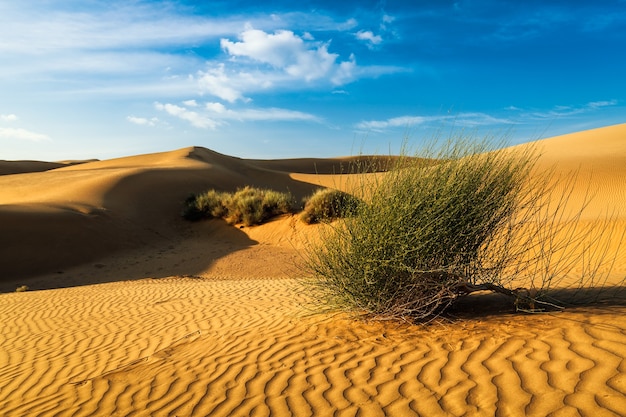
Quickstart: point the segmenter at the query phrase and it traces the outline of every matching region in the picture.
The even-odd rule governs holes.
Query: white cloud
[[[382,43],[382,38],[380,35],[376,35],[371,31],[365,31],[361,30],[355,34],[356,39],[364,41],[366,41],[368,45],[370,48],[381,43]]]
[[[451,126],[463,128],[490,127],[504,127],[519,126],[527,124],[535,124],[539,121],[546,122],[574,116],[588,115],[595,118],[598,112],[620,104],[618,99],[589,102],[583,105],[555,105],[549,110],[541,111],[527,110],[512,105],[504,108],[506,117],[479,112],[454,113],[441,115],[429,116],[408,115],[378,120],[365,120],[354,124],[355,129],[370,132],[382,132],[395,128],[408,128],[420,126],[432,127]]]
[[[58,78],[61,82],[54,86],[65,86],[71,78],[70,89],[81,89],[80,80],[85,80],[85,86],[104,90],[108,95],[113,91],[123,94],[128,88],[146,90],[163,89],[175,84],[174,80],[165,78],[164,74],[190,74],[205,65],[206,57],[186,51],[201,47],[218,47],[220,37],[239,35],[247,20],[271,30],[284,23],[274,20],[263,14],[249,15],[236,14],[223,17],[201,16],[189,14],[189,9],[171,2],[119,1],[91,1],[88,7],[73,8],[72,2],[59,2],[37,1],[27,7],[18,2],[0,2],[0,55],[4,58],[0,69],[0,78],[13,79],[31,85],[34,80],[41,83]],[[328,16],[315,17],[312,13],[313,28],[317,23],[327,25]],[[116,87],[125,83],[124,89]]]
[[[343,63],[336,63],[339,55],[328,51],[329,43],[312,42],[309,36],[301,37],[288,30],[279,30],[272,34],[252,28],[241,33],[239,42],[233,42],[227,39],[221,39],[221,47],[233,57],[242,57],[269,65],[284,72],[293,78],[309,82],[315,80],[328,77],[332,79],[333,74]]]
[[[393,23],[391,22],[395,21],[395,17],[390,15],[385,14],[384,16],[383,14],[382,21],[384,23]]]
[[[201,16],[176,2],[115,1],[106,2],[98,1],[77,9],[70,3],[39,1],[29,9],[12,3],[0,3],[0,54],[5,58],[0,68],[0,79],[15,80],[21,88],[48,89],[55,93],[74,95],[144,96],[150,100],[166,101],[196,93],[211,95],[226,102],[249,101],[253,93],[340,86],[360,78],[379,75],[381,71],[370,71],[371,67],[359,67],[354,56],[339,54],[327,38],[318,41],[319,33],[330,33],[343,37],[352,35],[359,23],[353,18],[341,20],[322,12],[285,12],[273,15],[236,13],[231,15]],[[221,45],[223,53],[219,56],[210,56]],[[386,73],[396,72],[397,68],[388,68]]]
[[[243,95],[243,90],[251,90],[259,85],[251,74],[243,72],[234,72],[227,74],[223,63],[211,68],[206,71],[199,71],[197,77],[198,84],[202,92],[206,92],[229,102],[233,102],[239,100],[247,100]]]
[[[217,102],[209,102],[205,104],[205,107],[208,111],[218,113],[223,113],[226,111],[226,107],[222,104]]]
[[[21,128],[0,128],[0,138],[10,139],[25,140],[37,142],[51,140],[47,135],[29,131],[25,129]]]
[[[417,116],[401,116],[382,120],[378,120],[362,121],[356,124],[356,128],[362,130],[368,130],[377,131],[395,127],[403,127],[419,125],[430,119],[425,117]]]
[[[190,107],[197,107],[198,105],[196,101],[196,100],[191,99],[193,100],[189,100],[183,101],[183,104]]]
[[[221,47],[232,56],[244,56],[260,62],[267,63],[278,68],[283,68],[291,64],[298,59],[298,56],[306,52],[303,39],[297,36],[292,31],[282,30],[277,31],[273,34],[267,33],[261,30],[253,29],[248,29],[240,35],[241,42],[232,42],[227,39],[221,39]]]
[[[451,114],[436,116],[412,116],[408,115],[381,120],[377,120],[361,121],[354,126],[359,130],[376,131],[383,131],[387,129],[400,127],[403,128],[414,127],[422,125],[448,123],[457,127],[474,127],[485,126],[508,125],[515,124],[515,121],[496,117],[483,113],[469,113]]]
[[[320,122],[319,118],[311,114],[292,110],[277,108],[267,108],[265,109],[247,109],[235,111],[236,110],[228,110],[223,117],[229,119],[234,119],[242,121],[311,121]]]
[[[218,63],[207,70],[198,72],[196,78],[201,91],[232,103],[238,100],[248,100],[245,95],[273,88],[301,89],[320,84],[342,85],[355,80],[357,66],[355,57],[351,54],[347,61],[340,61],[338,54],[329,52],[330,42],[315,42],[308,35],[298,36],[293,31],[281,30],[271,33],[255,29],[249,28],[240,34],[239,41],[221,39],[221,47],[230,57],[228,63]]]
[[[154,127],[155,126],[159,123],[159,119],[155,117],[149,119],[147,118],[137,117],[130,115],[132,116],[127,116],[127,120],[132,123],[137,125]]]
[[[340,69],[343,62],[336,65],[337,54],[328,53],[328,45],[322,45],[314,50],[301,51],[296,54],[296,60],[285,68],[286,73],[297,79],[303,80],[308,82],[326,77],[330,75],[331,82],[336,83],[335,79],[335,73]]]
[[[337,29],[340,30],[350,30],[358,26],[358,22],[355,18],[351,18],[346,21],[338,25]]]
[[[156,101],[155,106],[156,110],[164,111],[169,114],[191,123],[195,127],[206,129],[206,128],[215,129],[221,124],[217,121],[198,113],[173,104],[163,104]]]
[[[618,104],[618,100],[613,99],[613,100],[600,101],[590,102],[586,104],[586,107],[592,109],[602,108],[603,107],[614,106]]]
[[[341,63],[331,78],[331,82],[336,86],[343,85],[348,83],[354,79],[357,68],[355,57],[352,53],[349,61],[345,61]]]
[[[218,102],[206,102],[203,107],[198,106],[198,111],[191,111],[186,108],[173,104],[164,104],[156,102],[154,107],[158,110],[163,111],[171,115],[190,122],[193,126],[201,128],[210,128],[214,129],[231,121],[247,122],[250,121],[298,121],[321,122],[320,118],[311,114],[293,110],[278,108],[246,108],[230,109]]]
[[[18,117],[14,114],[7,114],[9,115],[0,114],[0,120],[8,122],[18,121]]]
[[[603,110],[607,108],[619,105],[619,101],[614,99],[612,100],[606,100],[589,102],[583,105],[555,105],[551,110],[533,111],[518,109],[518,110],[522,111],[522,117],[531,120],[548,120],[581,115]]]
[[[63,10],[63,4],[56,4],[47,10],[41,5],[34,14],[31,8],[15,3],[15,7],[5,4],[0,19],[0,34],[3,39],[9,41],[0,43],[0,51],[27,54],[57,53],[64,50],[106,50],[161,46],[173,46],[237,33],[245,22],[241,16],[230,18],[211,18],[191,16],[178,13],[172,7],[158,7],[140,2],[102,2],[106,7],[100,8],[95,3],[89,12],[67,9]]]

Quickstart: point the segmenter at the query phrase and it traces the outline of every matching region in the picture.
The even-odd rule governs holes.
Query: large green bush
[[[416,155],[427,158],[401,158],[386,175],[363,180],[360,191],[366,203],[360,206],[358,214],[323,230],[320,244],[314,245],[307,251],[306,270],[314,278],[309,282],[327,307],[386,317],[407,317],[424,321],[436,316],[461,297],[482,290],[494,291],[514,297],[517,305],[529,309],[548,304],[543,297],[556,278],[570,271],[574,262],[587,255],[573,249],[574,259],[556,262],[549,246],[557,234],[569,233],[565,240],[583,242],[571,222],[562,222],[563,201],[552,207],[550,197],[556,189],[550,178],[532,177],[537,154],[490,149],[486,144],[461,140],[444,146],[439,151]]]

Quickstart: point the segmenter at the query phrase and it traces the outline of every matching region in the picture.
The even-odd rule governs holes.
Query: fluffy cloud
[[[264,84],[258,82],[251,74],[242,71],[238,72],[234,71],[230,73],[226,72],[225,66],[223,63],[206,71],[199,71],[197,75],[197,82],[202,92],[206,92],[228,102],[234,102],[238,100],[250,100],[243,97],[244,91],[256,90]]]
[[[32,141],[37,142],[51,140],[47,135],[33,132],[27,130],[22,128],[0,128],[0,138],[7,139],[12,139]]]
[[[232,42],[227,39],[221,39],[221,47],[232,56],[245,56],[257,61],[267,63],[278,68],[283,68],[298,60],[299,56],[308,53],[303,39],[297,36],[292,31],[282,30],[276,31],[273,35],[260,30],[252,29],[248,29],[240,35],[241,42]]]
[[[221,47],[233,57],[244,57],[257,62],[264,63],[284,72],[293,78],[309,82],[315,80],[328,77],[332,80],[333,73],[339,69],[342,63],[337,61],[339,55],[328,51],[329,43],[322,43],[313,41],[311,35],[301,37],[288,30],[279,30],[272,34],[256,29],[248,29],[240,35],[241,42],[232,42],[226,39],[221,40]]]
[[[137,125],[154,127],[155,126],[159,123],[159,119],[155,117],[149,119],[140,117],[136,117],[131,115],[127,117],[127,120],[132,123]]]
[[[367,42],[368,47],[372,48],[373,46],[378,45],[382,43],[382,38],[380,35],[376,35],[371,31],[365,31],[361,30],[355,34],[356,39],[361,40]]]
[[[44,134],[37,133],[21,128],[8,128],[0,127],[0,139],[23,140],[37,142],[50,140],[50,137]],[[0,114],[0,121],[5,122],[14,122],[18,120],[18,117],[14,114]]]
[[[163,104],[156,101],[155,106],[156,110],[164,111],[169,114],[189,122],[196,127],[205,129],[208,128],[213,129],[217,128],[221,123],[197,112],[188,110],[187,108],[171,104]]]
[[[315,83],[327,83],[331,85],[342,85],[355,80],[356,59],[352,54],[347,61],[339,61],[339,54],[329,52],[330,42],[316,42],[309,33],[299,36],[292,31],[280,30],[270,33],[250,28],[240,34],[239,41],[221,40],[221,47],[230,57],[227,67],[223,62],[197,74],[197,81],[202,91],[232,103],[238,100],[247,100],[245,94],[275,88],[297,88]]]
[[[222,103],[216,102],[209,102],[205,104],[206,111],[207,110],[216,113],[222,113],[226,112],[226,108]]]

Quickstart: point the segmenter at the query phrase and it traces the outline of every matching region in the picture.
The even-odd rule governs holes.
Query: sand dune
[[[594,219],[610,210],[617,218],[626,219],[626,152],[626,125],[616,125],[557,137],[522,146],[535,146],[542,156],[538,164],[541,169],[554,169],[558,173],[566,175],[573,172],[577,175],[575,198],[572,203],[577,206],[587,193],[591,194],[590,202],[586,217],[590,219]]]
[[[288,172],[272,170],[251,162],[219,154],[203,148],[188,148],[176,151],[93,162],[42,172],[0,176],[0,223],[5,241],[10,243],[0,253],[0,268],[3,272],[0,281],[0,290],[8,291],[13,284],[49,272],[56,273],[43,288],[64,286],[59,274],[71,267],[87,263],[108,263],[102,258],[148,247],[155,252],[182,245],[189,235],[196,235],[197,231],[180,218],[182,203],[189,194],[211,188],[232,191],[247,184],[292,192],[298,199],[312,192],[314,185],[291,179]],[[300,161],[302,171],[313,171],[316,165],[323,166],[331,172],[340,159],[327,161],[311,159]],[[209,266],[205,264],[199,269],[190,269],[184,273],[193,274]],[[233,230],[231,234],[236,242],[240,233]],[[165,276],[182,272],[176,269]]]
[[[32,172],[38,172],[45,171],[58,168],[66,166],[62,163],[47,162],[37,161],[8,161],[0,160],[0,175],[8,175]]]
[[[287,216],[257,227],[239,229],[219,221],[188,224],[179,217],[180,204],[189,193],[211,188],[231,190],[247,184],[290,191],[299,197],[307,194],[319,184],[338,186],[338,173],[350,158],[265,161],[234,158],[201,148],[187,148],[175,151],[67,166],[45,171],[0,176],[0,221],[3,243],[0,247],[0,290],[13,292],[18,285],[47,290],[0,294],[0,416],[112,416],[354,415],[445,416],[453,415],[508,416],[626,415],[626,300],[615,297],[598,306],[534,315],[513,314],[511,305],[496,296],[478,295],[453,312],[463,320],[426,326],[356,321],[340,315],[310,314],[313,301],[296,277],[302,240],[316,229]],[[559,173],[579,169],[572,205],[584,199],[590,184],[596,190],[585,221],[591,223],[609,209],[615,230],[626,229],[626,124],[540,141],[542,166],[555,166]],[[621,248],[611,278],[615,283],[626,277],[626,248]],[[475,312],[476,302],[491,309]]]

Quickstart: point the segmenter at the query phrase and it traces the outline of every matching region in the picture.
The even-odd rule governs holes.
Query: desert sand
[[[213,188],[232,191],[244,184],[290,191],[300,199],[320,185],[341,186],[346,177],[337,175],[351,158],[266,161],[233,158],[201,147],[80,164],[0,161],[0,318],[0,415],[5,416],[326,416],[495,416],[626,416],[626,296],[613,297],[600,304],[537,314],[516,313],[507,299],[479,294],[453,312],[459,319],[438,321],[425,326],[406,323],[360,321],[346,316],[315,313],[297,266],[306,240],[315,238],[316,226],[306,226],[294,216],[286,216],[260,226],[241,228],[216,220],[188,223],[179,216],[183,200],[191,193]],[[615,262],[607,280],[615,285],[626,278],[626,247],[619,245],[626,223],[626,124],[541,140],[535,144],[541,151],[540,167],[552,167],[563,176],[578,171],[570,204],[581,203],[592,189],[593,198],[582,220],[590,224],[610,214]],[[21,284],[30,287],[27,292],[14,292]],[[489,306],[476,312],[476,302]]]

